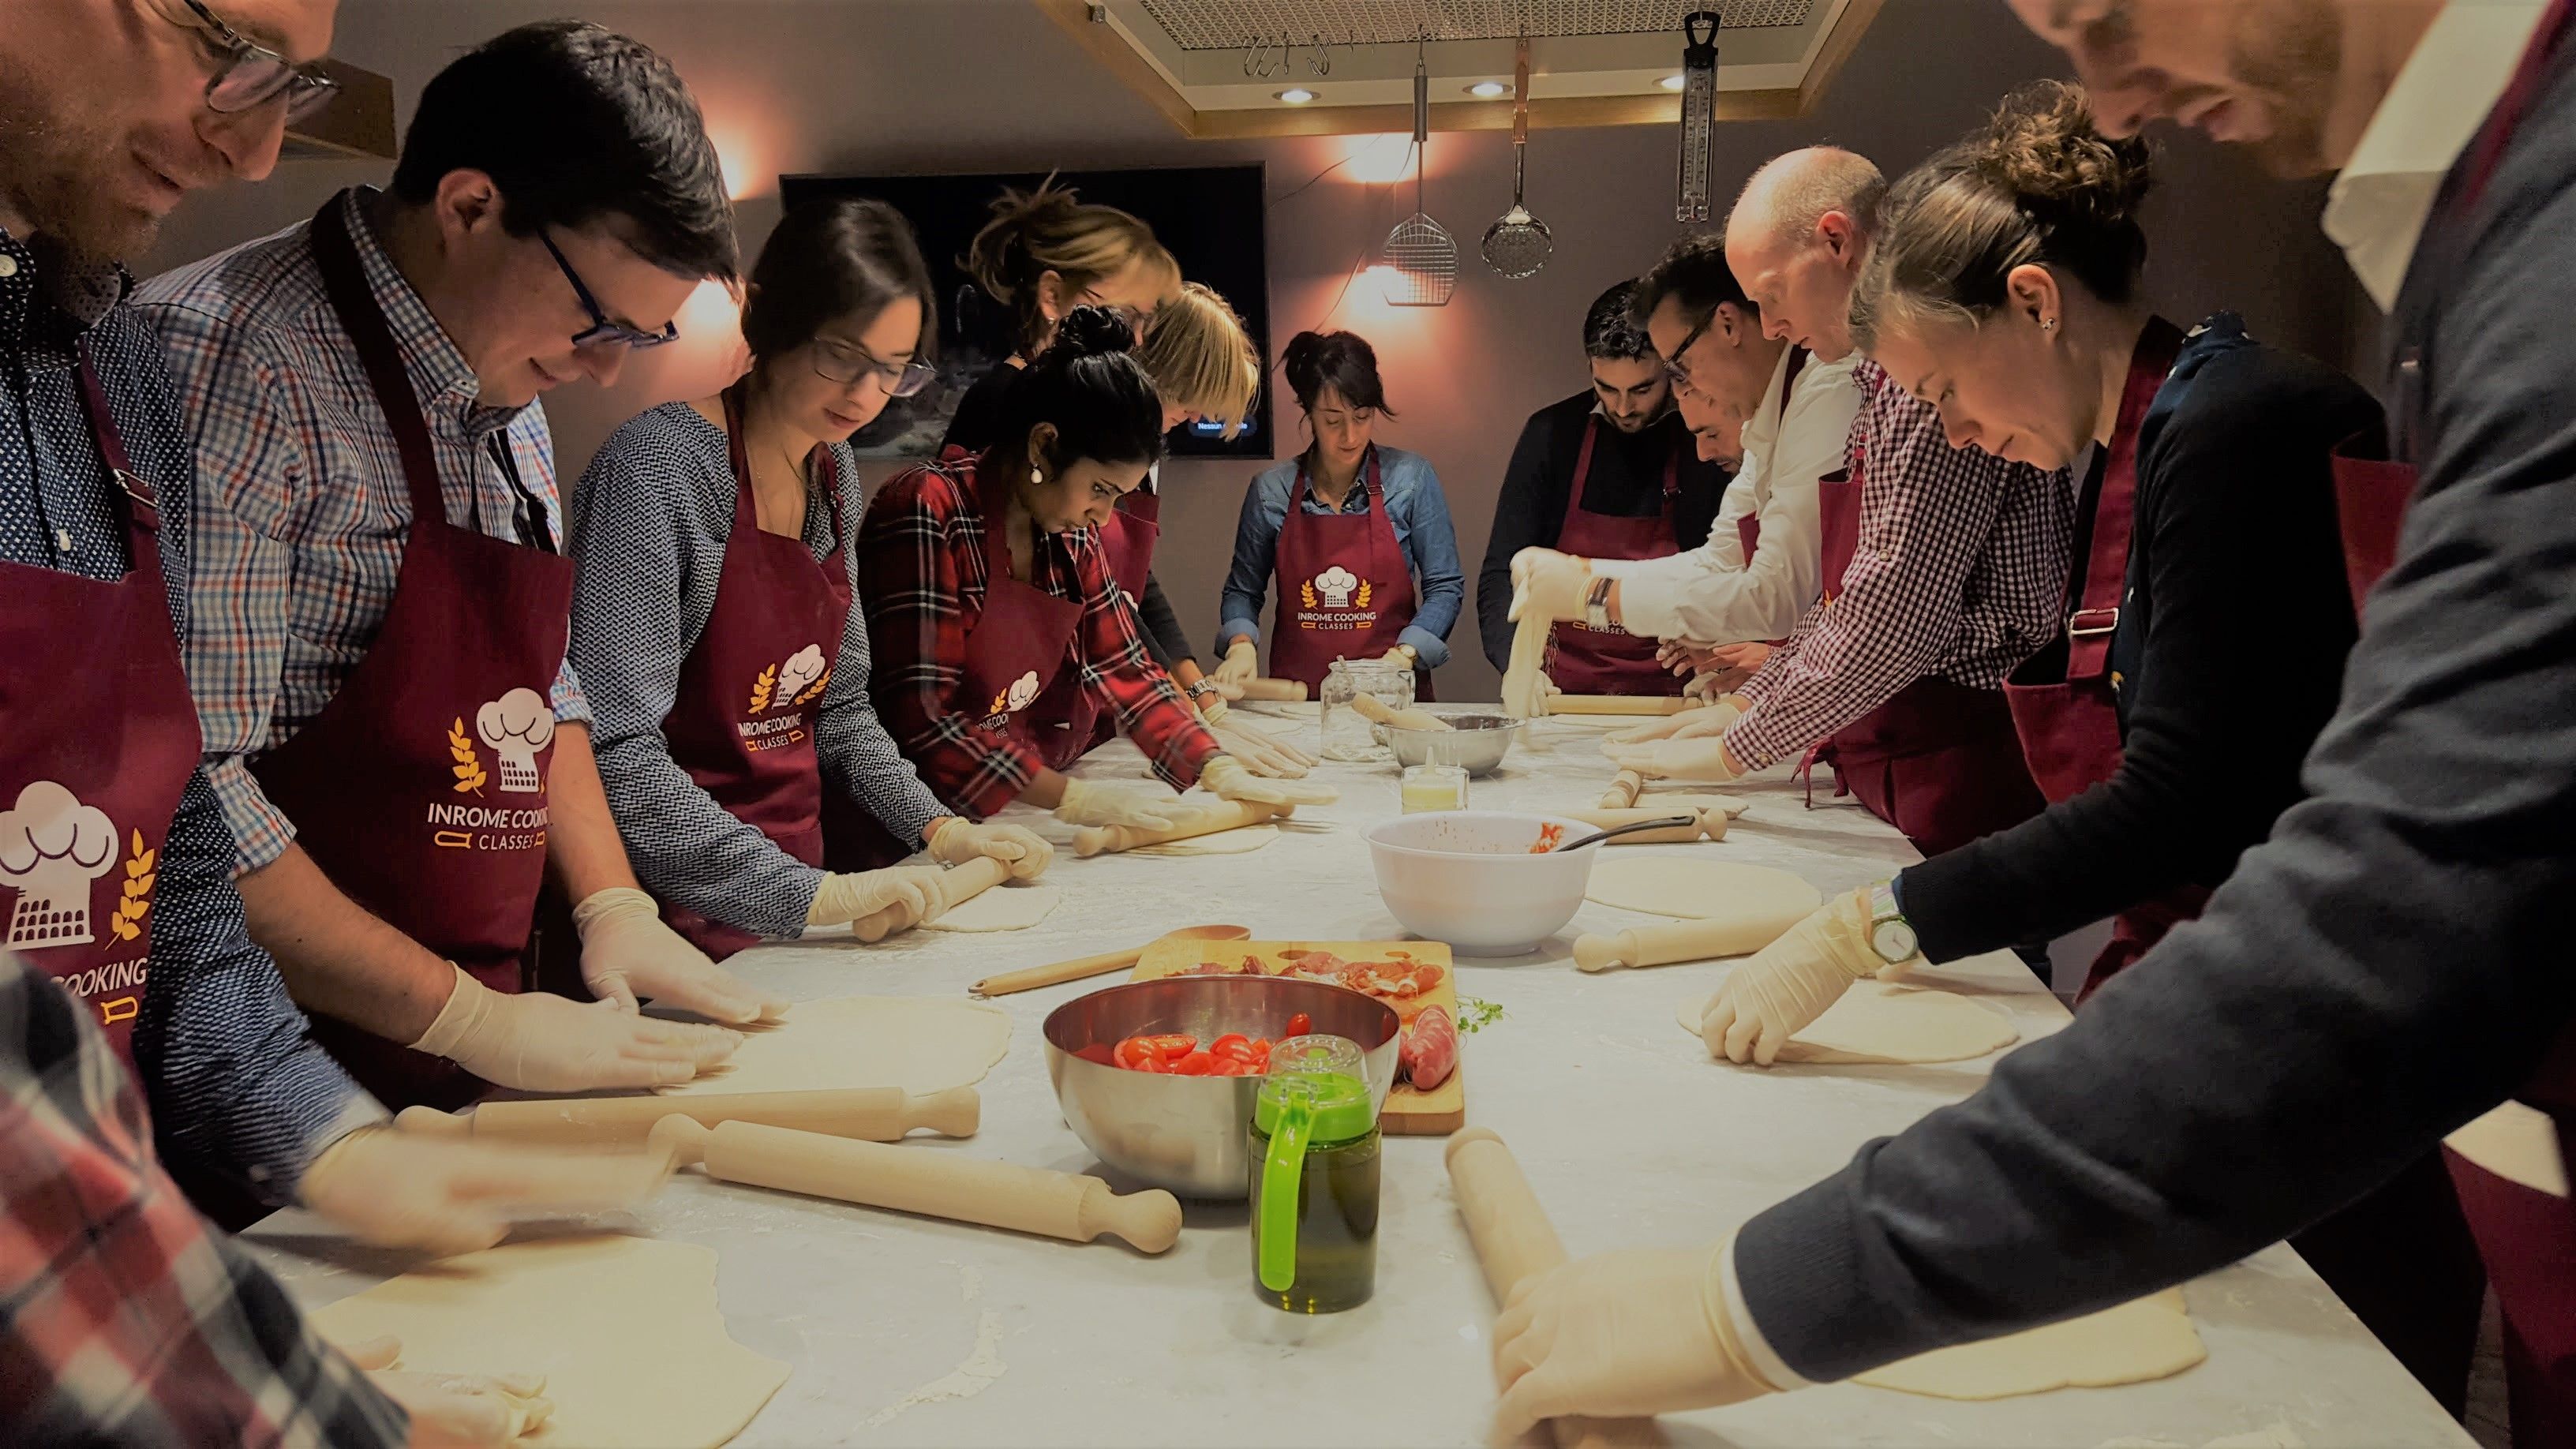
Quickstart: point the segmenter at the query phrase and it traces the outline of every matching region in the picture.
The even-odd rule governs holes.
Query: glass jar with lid
[[[1415,699],[1415,670],[1409,666],[1376,659],[1337,659],[1330,665],[1320,690],[1322,753],[1326,759],[1349,761],[1381,761],[1393,758],[1390,750],[1379,741],[1373,725],[1350,706],[1357,694],[1368,693],[1392,711],[1411,707]]]

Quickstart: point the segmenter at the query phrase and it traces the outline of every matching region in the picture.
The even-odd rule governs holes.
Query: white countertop
[[[1181,1243],[1152,1259],[1109,1239],[1083,1246],[709,1182],[687,1173],[635,1217],[634,1230],[718,1249],[721,1299],[733,1337],[794,1371],[739,1445],[1481,1444],[1493,1399],[1487,1348],[1494,1309],[1451,1201],[1439,1138],[1387,1138],[1375,1300],[1340,1316],[1292,1318],[1255,1300],[1242,1204],[1190,1204]],[[1564,935],[1530,958],[1460,962],[1460,993],[1502,1004],[1504,1016],[1462,1042],[1469,1120],[1505,1137],[1572,1252],[1704,1242],[1843,1165],[1858,1145],[1967,1094],[1992,1064],[1756,1071],[1716,1065],[1675,1026],[1676,1002],[1713,989],[1726,967],[1702,964],[1584,975],[1571,965],[1572,934],[1660,920],[1587,903]],[[2189,1286],[2208,1362],[2164,1382],[1969,1405],[1842,1385],[1664,1421],[1679,1445],[2208,1446],[2471,1445],[2286,1246]],[[1402,935],[1378,898],[1359,830],[1397,810],[1393,765],[1325,765],[1343,800],[1298,815],[1332,827],[1231,857],[1058,859],[1048,876],[1068,897],[1043,925],[1013,934],[911,933],[874,948],[845,943],[762,947],[734,959],[742,974],[797,1001],[847,994],[951,994],[992,973],[1122,947],[1192,922],[1240,922],[1258,938],[1367,939]],[[1782,866],[1827,891],[1877,879],[1915,857],[1896,834],[1847,800],[1804,809],[1799,786],[1778,770],[1731,790],[1755,802],[1723,843],[1636,848]],[[914,1137],[906,1151],[952,1151],[1075,1172],[1097,1165],[1063,1122],[1047,1080],[1038,1027],[1049,1010],[1120,975],[1002,998],[1015,1026],[1010,1053],[984,1083],[983,1132],[966,1142]],[[1593,742],[1618,720],[1535,724],[1500,772],[1471,786],[1477,808],[1587,807],[1610,774]],[[2027,1037],[2055,1030],[2067,1013],[2014,957],[1926,974],[2008,1009]],[[311,1227],[284,1213],[249,1236],[307,1305],[328,1303],[376,1280],[287,1250]],[[1143,761],[1121,740],[1083,762],[1085,777],[1142,777]],[[1262,721],[1314,748],[1314,723]],[[941,1381],[966,1396],[906,1398]]]

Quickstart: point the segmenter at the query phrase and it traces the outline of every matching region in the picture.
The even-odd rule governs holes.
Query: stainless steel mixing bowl
[[[1310,1015],[1314,1032],[1348,1037],[1362,1047],[1373,1106],[1382,1108],[1398,1069],[1399,1019],[1393,1008],[1374,998],[1333,985],[1282,977],[1171,977],[1110,988],[1074,1000],[1050,1013],[1043,1026],[1048,1070],[1067,1123],[1102,1162],[1144,1182],[1194,1198],[1241,1198],[1247,1195],[1247,1133],[1259,1078],[1193,1078],[1132,1071],[1083,1059],[1075,1054],[1090,1046],[1112,1047],[1128,1036],[1185,1032],[1205,1043],[1228,1031],[1277,1039],[1296,1012]]]
[[[1426,730],[1386,727],[1381,730],[1401,767],[1430,763],[1450,763],[1463,766],[1471,777],[1483,777],[1499,765],[1524,722],[1495,714],[1439,714],[1453,726],[1451,730]]]

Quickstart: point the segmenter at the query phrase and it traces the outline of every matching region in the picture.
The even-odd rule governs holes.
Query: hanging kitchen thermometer
[[[1414,152],[1417,176],[1417,211],[1394,227],[1383,246],[1382,259],[1390,272],[1384,288],[1388,304],[1401,306],[1446,306],[1456,287],[1458,254],[1455,240],[1423,207],[1423,178],[1426,155],[1428,104],[1427,56],[1418,48],[1414,93]]]
[[[1714,110],[1720,18],[1716,12],[1698,11],[1685,17],[1684,82],[1682,86],[1676,217],[1683,223],[1705,223],[1711,218],[1711,176]]]

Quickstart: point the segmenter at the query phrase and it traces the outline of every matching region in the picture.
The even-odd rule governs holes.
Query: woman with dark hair
[[[981,453],[913,467],[887,481],[872,499],[858,533],[864,609],[878,647],[871,679],[897,739],[947,806],[980,820],[1021,796],[1072,824],[1161,827],[1166,800],[1133,786],[1071,779],[1060,773],[1091,746],[1093,718],[1108,711],[1160,778],[1181,789],[1197,782],[1222,798],[1273,803],[1327,803],[1328,788],[1259,780],[1220,746],[1166,675],[1148,660],[1133,611],[1120,594],[1099,535],[1121,497],[1139,487],[1163,450],[1164,404],[1131,350],[1135,337],[1124,318],[1105,307],[1082,306],[1065,317],[1051,346],[1015,375],[1003,399],[996,441]]]
[[[571,655],[591,696],[602,779],[637,872],[678,929],[719,959],[761,937],[793,937],[809,927],[857,922],[867,937],[910,926],[939,905],[936,867],[883,868],[925,846],[944,864],[991,854],[1025,877],[1045,869],[1052,847],[1023,828],[974,824],[941,807],[902,756],[869,700],[870,646],[848,539],[861,499],[848,437],[931,376],[919,355],[936,332],[930,281],[907,223],[883,202],[843,199],[803,206],[778,223],[752,272],[741,323],[752,366],[720,395],[656,407],[623,424],[594,458],[579,485]],[[825,867],[824,825],[850,814],[878,823],[877,858]]]
[[[1420,698],[1431,698],[1429,670],[1448,659],[1448,638],[1466,594],[1454,531],[1436,473],[1424,457],[1372,441],[1378,415],[1392,416],[1371,345],[1355,334],[1302,332],[1285,348],[1281,368],[1302,409],[1311,440],[1301,455],[1258,474],[1247,490],[1221,606],[1219,686],[1234,687],[1258,674],[1259,611],[1274,572],[1281,592],[1271,646],[1270,674],[1318,687],[1336,657],[1383,659],[1420,670]]]

